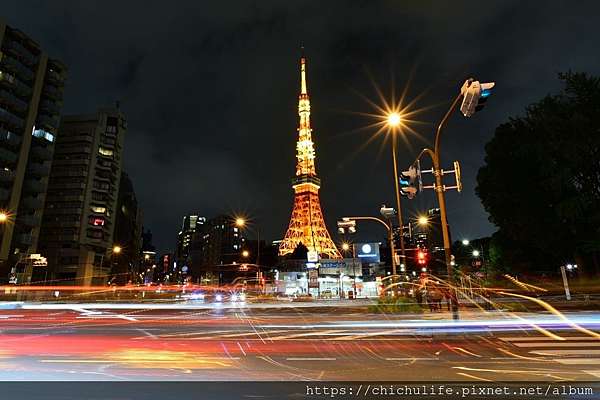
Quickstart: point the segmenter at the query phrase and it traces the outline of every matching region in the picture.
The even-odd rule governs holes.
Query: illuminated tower
[[[293,209],[289,226],[285,236],[279,247],[279,255],[286,255],[292,253],[301,242],[310,251],[315,251],[323,258],[341,258],[341,254],[336,247],[327,230],[320,205],[319,192],[320,180],[317,176],[314,162],[315,156],[314,144],[312,140],[310,122],[310,100],[307,92],[306,75],[306,60],[303,55],[300,60],[301,74],[301,89],[298,109],[299,119],[296,174],[292,181],[292,186],[295,192]]]

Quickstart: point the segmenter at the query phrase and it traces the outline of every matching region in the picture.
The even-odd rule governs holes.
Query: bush
[[[405,297],[397,297],[395,298],[380,298],[376,304],[369,306],[369,312],[376,313],[421,313],[422,309],[420,305],[413,299]]]

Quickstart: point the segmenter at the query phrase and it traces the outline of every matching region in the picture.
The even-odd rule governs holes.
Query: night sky
[[[394,204],[390,144],[382,148],[383,136],[364,146],[375,130],[358,130],[374,121],[357,113],[376,111],[361,96],[377,101],[373,78],[389,98],[393,81],[398,92],[408,85],[407,99],[419,97],[414,106],[427,109],[414,117],[423,123],[412,126],[423,138],[410,135],[399,146],[399,164],[402,169],[410,164],[420,149],[433,141],[435,126],[465,79],[471,76],[482,81],[496,81],[497,88],[484,111],[467,120],[457,112],[448,125],[442,145],[444,165],[449,168],[454,159],[462,161],[465,192],[448,192],[449,221],[454,239],[487,235],[495,230],[474,191],[477,170],[483,163],[485,143],[492,137],[496,125],[522,112],[525,106],[560,88],[556,73],[570,69],[600,74],[598,49],[600,2],[448,1],[217,1],[7,1],[2,2],[1,17],[36,40],[49,54],[69,65],[69,76],[65,96],[64,113],[88,113],[119,100],[129,122],[123,166],[132,178],[144,215],[144,225],[154,231],[155,243],[161,251],[173,249],[183,214],[196,213],[210,217],[220,213],[245,212],[268,240],[281,238],[287,228],[293,200],[290,179],[294,173],[300,45],[304,45],[308,63],[308,80],[318,173],[322,179],[321,201],[330,230],[336,241],[335,220],[344,215],[377,215],[381,203]],[[431,190],[404,205],[411,216],[435,203]],[[379,228],[363,226],[359,238],[381,239]]]

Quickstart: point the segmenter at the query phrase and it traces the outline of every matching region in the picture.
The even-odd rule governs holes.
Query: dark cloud
[[[388,94],[393,80],[399,90],[410,80],[409,98],[423,94],[417,106],[437,105],[418,116],[425,123],[414,127],[425,140],[409,137],[409,144],[402,143],[399,156],[401,166],[409,165],[420,148],[432,140],[435,125],[463,80],[468,76],[497,81],[498,89],[484,112],[467,121],[456,114],[449,124],[443,143],[445,165],[458,158],[463,165],[465,192],[448,194],[450,223],[455,237],[484,235],[494,231],[474,192],[476,171],[483,162],[483,147],[499,123],[522,111],[523,107],[557,88],[556,72],[572,69],[600,74],[596,43],[600,6],[595,2],[500,1],[490,2],[305,1],[301,2],[183,1],[19,1],[3,3],[2,18],[27,33],[71,68],[64,106],[67,113],[87,112],[119,100],[130,121],[125,153],[125,167],[132,177],[145,215],[146,226],[152,228],[160,249],[172,248],[181,218],[186,212],[199,212],[208,216],[221,212],[246,211],[258,221],[266,238],[279,238],[286,229],[292,202],[290,176],[294,173],[299,46],[303,43],[309,60],[309,85],[319,173],[323,179],[322,202],[331,229],[341,215],[376,213],[381,203],[393,204],[389,148],[379,140],[359,151],[371,133],[355,130],[372,122],[351,112],[374,111],[356,92],[376,100],[369,73]],[[406,211],[413,214],[434,204],[433,193],[426,193],[410,203]]]

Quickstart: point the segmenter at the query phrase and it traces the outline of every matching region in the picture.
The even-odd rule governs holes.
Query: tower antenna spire
[[[301,46],[301,56],[300,60],[301,66],[301,90],[300,94],[303,95],[307,95],[306,71],[306,59],[304,51],[304,46]]]

